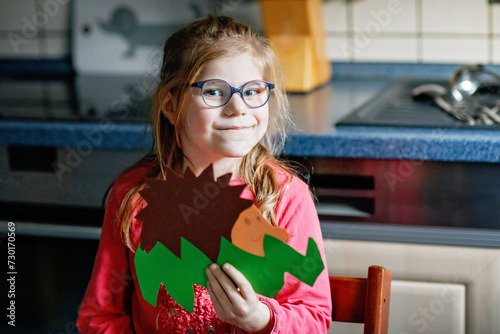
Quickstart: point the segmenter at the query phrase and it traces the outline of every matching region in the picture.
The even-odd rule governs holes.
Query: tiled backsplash
[[[481,63],[500,64],[500,5],[489,5],[487,0],[323,0],[323,17],[327,40],[328,56],[331,61],[340,62],[365,62],[444,63]],[[70,44],[70,12],[71,0],[1,0],[0,19],[0,58],[61,58],[71,55]],[[261,25],[258,1],[231,0],[231,11],[222,14],[238,16],[247,11],[246,16],[251,23]]]
[[[70,53],[70,0],[0,0],[0,58],[9,58],[34,59],[46,58],[50,59],[67,57]]]
[[[500,5],[489,5],[487,0],[326,0],[324,3],[323,16],[327,33],[327,42],[329,57],[332,61],[378,62],[458,63],[500,63]]]

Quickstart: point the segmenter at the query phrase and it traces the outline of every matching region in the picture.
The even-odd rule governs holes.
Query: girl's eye
[[[257,89],[252,89],[248,90],[245,90],[244,93],[245,96],[253,96],[259,94],[259,90]]]
[[[222,96],[223,94],[224,93],[220,90],[216,89],[207,89],[205,90],[204,90],[203,94],[209,96]]]

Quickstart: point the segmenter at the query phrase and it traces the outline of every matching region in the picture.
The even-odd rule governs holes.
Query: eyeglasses
[[[247,106],[251,108],[257,108],[261,107],[267,103],[270,96],[270,92],[276,85],[260,80],[253,80],[246,83],[239,88],[236,88],[232,86],[225,81],[220,79],[212,79],[194,83],[193,82],[192,87],[200,87],[202,99],[208,107],[221,107],[227,104],[230,100],[234,93],[238,92]]]

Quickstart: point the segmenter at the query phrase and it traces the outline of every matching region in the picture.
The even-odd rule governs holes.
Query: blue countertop
[[[330,83],[307,94],[291,94],[290,98],[295,126],[289,130],[289,135],[283,152],[288,155],[357,158],[392,159],[479,162],[500,162],[500,131],[480,130],[422,129],[394,127],[337,127],[336,123],[351,112],[369,101],[392,82],[391,78],[379,79],[375,78],[367,79],[335,77]],[[35,145],[65,147],[76,147],[85,152],[94,149],[117,150],[147,150],[151,145],[151,129],[143,122],[119,122],[104,118],[98,121],[16,120],[5,118],[0,120],[0,145]]]

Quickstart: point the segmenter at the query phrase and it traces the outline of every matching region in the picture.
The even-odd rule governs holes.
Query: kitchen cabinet
[[[500,320],[498,316],[498,300],[500,300],[500,287],[497,283],[500,272],[500,249],[393,243],[326,239],[325,244],[327,264],[330,275],[354,276],[365,277],[368,266],[377,264],[390,269],[393,277],[389,329],[389,334],[416,333],[500,333]],[[339,333],[362,333],[362,326],[347,324],[333,324]]]

